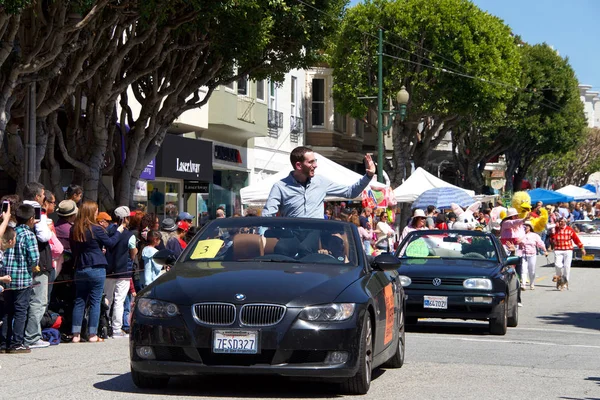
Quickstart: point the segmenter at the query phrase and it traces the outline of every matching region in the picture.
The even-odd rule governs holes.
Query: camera
[[[41,211],[42,211],[41,207],[34,206],[34,213],[35,211],[34,217],[36,221],[41,220]]]

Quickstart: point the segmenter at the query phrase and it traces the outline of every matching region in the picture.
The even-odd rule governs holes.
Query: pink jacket
[[[520,219],[510,220],[506,219],[501,224],[501,234],[500,236],[503,244],[505,240],[509,239],[516,244],[525,236],[524,219]]]
[[[530,232],[524,236],[520,242],[519,246],[525,256],[532,256],[537,254],[536,247],[546,252],[546,248],[539,235],[533,232]]]

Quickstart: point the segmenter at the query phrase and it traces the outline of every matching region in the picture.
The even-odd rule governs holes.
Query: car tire
[[[360,339],[359,358],[358,363],[359,367],[356,375],[350,378],[342,384],[342,390],[348,394],[363,395],[367,393],[370,387],[372,375],[373,351],[373,335],[370,316],[367,312],[364,320]]]
[[[496,335],[505,335],[507,332],[507,323],[508,317],[507,313],[508,309],[506,300],[499,305],[500,309],[500,317],[496,318],[490,319],[489,324],[489,330],[491,334]]]
[[[512,307],[512,311],[510,315],[507,319],[507,326],[510,327],[516,327],[518,326],[519,316],[519,311],[518,302],[514,300],[514,306]]]
[[[389,368],[400,368],[404,365],[405,351],[405,331],[403,325],[399,332],[399,338],[398,343],[396,347],[396,351],[392,357],[384,364],[384,367]]]
[[[157,389],[166,387],[168,383],[170,378],[168,377],[149,375],[131,369],[131,375],[133,383],[139,388],[144,389]]]

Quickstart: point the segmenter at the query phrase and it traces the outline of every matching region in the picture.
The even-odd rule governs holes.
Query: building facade
[[[592,91],[592,85],[579,85],[580,98],[584,105],[584,112],[588,123],[588,127],[593,128],[600,128],[600,91]]]
[[[262,137],[256,137],[251,140],[249,146],[251,152],[252,172],[250,183],[255,183],[283,170],[291,170],[289,155],[294,148],[305,144],[305,71],[296,69],[286,73],[283,83],[279,83],[272,81],[267,82],[267,100],[268,110],[267,135]]]

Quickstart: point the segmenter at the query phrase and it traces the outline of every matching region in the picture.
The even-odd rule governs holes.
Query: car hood
[[[433,278],[443,276],[450,277],[454,276],[459,277],[481,277],[494,275],[499,269],[500,264],[496,262],[463,260],[422,259],[414,259],[412,260],[403,260],[401,266],[398,270],[399,274],[411,277],[429,277]]]
[[[155,281],[149,288],[151,297],[184,305],[207,301],[237,303],[236,294],[243,294],[245,298],[244,303],[268,303],[283,304],[289,307],[300,307],[331,302],[347,287],[359,278],[362,273],[361,268],[352,267],[321,265],[261,263],[253,266],[246,262],[188,262],[177,264],[172,270]]]

